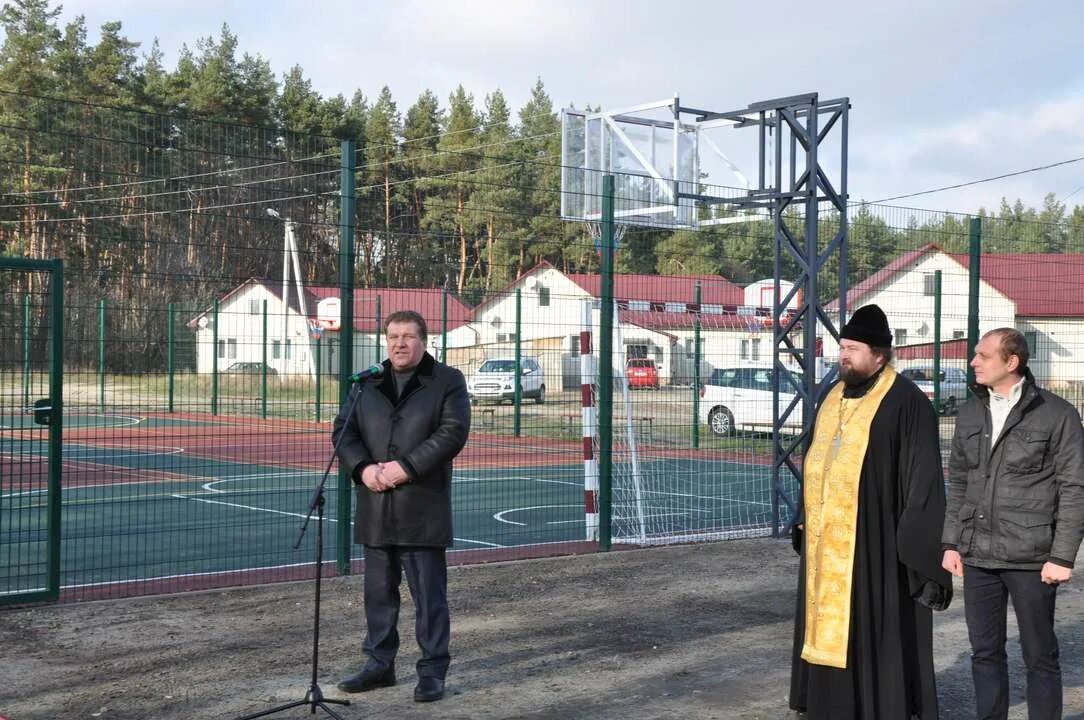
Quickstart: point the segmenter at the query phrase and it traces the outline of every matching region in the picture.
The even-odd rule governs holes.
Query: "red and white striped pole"
[[[582,307],[582,324],[580,336],[581,408],[582,412],[584,477],[585,525],[587,540],[599,540],[599,512],[598,508],[599,470],[598,462],[594,455],[594,449],[597,436],[597,418],[594,387],[596,375],[592,344],[592,309],[593,301],[585,300]]]

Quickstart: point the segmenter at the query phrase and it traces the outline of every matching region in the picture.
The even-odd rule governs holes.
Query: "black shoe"
[[[337,688],[345,693],[359,693],[383,687],[388,687],[396,685],[394,663],[385,667],[368,664],[359,672],[344,679],[338,683]]]
[[[437,701],[443,698],[444,694],[445,683],[443,679],[435,677],[421,677],[414,690],[414,698],[415,702],[432,702]]]

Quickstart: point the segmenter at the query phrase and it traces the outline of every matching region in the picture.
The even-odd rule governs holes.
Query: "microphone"
[[[348,377],[351,383],[358,383],[363,382],[370,378],[380,377],[383,373],[383,367],[380,365],[373,365],[366,369],[355,373]]]

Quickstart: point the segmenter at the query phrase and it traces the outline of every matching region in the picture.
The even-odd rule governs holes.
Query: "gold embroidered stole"
[[[804,463],[804,492],[806,553],[805,630],[802,658],[811,663],[846,669],[850,622],[860,477],[867,449],[872,421],[883,399],[894,382],[896,374],[892,366],[886,366],[872,388],[861,398],[847,400],[852,409],[844,416],[843,382],[838,383],[827,396],[818,413],[813,441]]]

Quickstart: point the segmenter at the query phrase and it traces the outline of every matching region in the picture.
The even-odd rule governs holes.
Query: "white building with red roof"
[[[998,327],[1014,327],[1026,334],[1032,354],[1030,366],[1039,380],[1084,380],[1084,254],[993,253],[980,257],[979,335]],[[960,350],[966,337],[969,314],[969,255],[947,253],[934,243],[904,254],[847,292],[848,312],[872,302],[882,307],[888,317],[902,366],[929,360],[934,342],[934,279],[936,270],[941,270],[941,328],[942,356],[956,364],[966,363],[966,356]],[[826,343],[826,355],[836,352],[835,345]]]
[[[644,357],[654,361],[662,383],[689,383],[692,378],[697,316],[700,322],[702,373],[722,364],[771,362],[770,295],[764,295],[764,282],[746,290],[717,275],[664,276],[636,274],[615,274],[613,294],[618,316],[614,342],[615,362]],[[511,355],[518,333],[522,352],[542,361],[550,389],[578,382],[578,369],[570,363],[579,352],[580,331],[589,325],[598,351],[600,274],[563,273],[547,262],[541,262],[486,299],[473,310],[470,321],[457,331],[454,346],[471,354],[460,363],[473,367],[486,359]],[[699,314],[696,303],[696,286],[700,287]],[[768,297],[768,307],[756,304]]]
[[[197,372],[210,373],[216,362],[220,372],[239,362],[265,362],[278,376],[312,375],[319,352],[322,375],[338,373],[340,358],[340,291],[338,287],[308,286],[304,288],[304,302],[300,301],[294,287],[290,287],[288,308],[283,308],[281,282],[251,278],[219,298],[217,318],[213,306],[191,319],[187,326],[196,332],[197,354]],[[437,289],[355,288],[354,293],[354,356],[348,366],[361,369],[384,359],[382,322],[390,313],[401,310],[413,310],[420,313],[428,325],[430,352],[440,358],[443,331],[453,332],[470,318],[470,309],[453,294]]]

